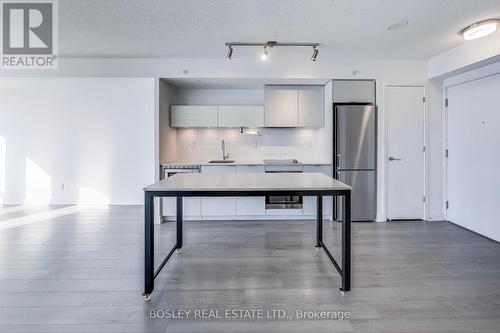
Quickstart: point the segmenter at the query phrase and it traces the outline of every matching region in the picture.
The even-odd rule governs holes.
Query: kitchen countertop
[[[198,173],[180,173],[157,182],[144,188],[145,191],[250,191],[292,191],[351,190],[351,187],[331,177],[321,173],[252,173],[238,174],[226,173],[214,174],[209,177]]]
[[[265,164],[262,159],[247,160],[243,160],[235,159],[233,163],[211,163],[207,160],[201,161],[183,161],[163,163],[162,166],[182,166],[191,165],[210,166],[214,166],[249,165],[260,165],[264,166]],[[316,160],[298,160],[303,165],[330,165],[333,163],[329,162]]]

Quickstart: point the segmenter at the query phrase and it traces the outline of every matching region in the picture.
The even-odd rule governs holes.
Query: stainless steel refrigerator
[[[375,105],[355,104],[347,104],[343,105],[336,105],[334,111],[334,157],[335,177],[342,182],[352,186],[351,203],[351,221],[374,221],[376,212],[376,150],[377,134],[376,125],[377,111]],[[337,220],[342,220],[342,212],[336,207],[342,207],[339,200],[335,205],[335,216]]]

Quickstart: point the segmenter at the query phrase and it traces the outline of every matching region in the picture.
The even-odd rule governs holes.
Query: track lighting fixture
[[[231,45],[229,45],[228,48],[228,50],[226,58],[227,60],[231,60],[233,52],[233,49]]]
[[[317,59],[317,57],[319,53],[319,51],[316,46],[313,46],[313,54],[311,58],[312,61],[316,61]]]
[[[275,41],[269,41],[265,42],[226,42],[225,44],[228,48],[226,59],[231,60],[233,52],[233,47],[237,46],[238,47],[245,47],[249,46],[254,47],[263,47],[263,51],[260,56],[262,60],[267,60],[269,53],[268,48],[280,46],[285,47],[313,47],[313,54],[311,58],[312,61],[316,61],[319,53],[318,46],[321,44],[317,43],[283,43]]]
[[[263,53],[261,55],[261,59],[263,60],[267,60],[268,55],[267,46],[264,46],[263,51]]]

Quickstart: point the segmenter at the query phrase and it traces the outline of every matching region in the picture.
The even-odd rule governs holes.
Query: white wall
[[[154,180],[155,164],[155,131],[154,104],[155,86],[153,78],[54,78],[0,79],[0,169],[5,171],[0,173],[0,200],[5,204],[41,203],[60,204],[87,203],[142,204],[142,187]],[[2,155],[2,141],[5,149]]]
[[[428,79],[449,76],[451,72],[453,76],[467,71],[499,61],[500,49],[500,33],[496,33],[489,36],[475,40],[468,41],[465,43],[457,47],[442,53],[428,60]]]
[[[443,168],[442,168],[444,157],[443,127],[444,119],[444,110],[443,81],[439,79],[432,79],[427,86],[427,98],[428,100],[426,112],[427,146],[427,195],[427,206],[426,208],[428,220],[445,220],[443,183],[444,179]]]
[[[178,160],[177,139],[177,130],[170,127],[170,105],[177,104],[178,94],[178,90],[170,84],[164,80],[160,79],[159,82],[159,126],[159,159],[160,163],[166,163]]]

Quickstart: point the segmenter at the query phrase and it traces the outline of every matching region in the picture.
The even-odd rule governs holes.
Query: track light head
[[[228,50],[226,58],[227,60],[231,60],[232,58],[233,50],[232,45],[228,45]]]
[[[268,56],[267,46],[264,46],[264,49],[262,54],[261,55],[261,59],[263,60],[267,60]]]
[[[312,61],[316,61],[317,59],[317,57],[319,53],[319,51],[316,46],[313,46],[313,54],[311,58]]]

